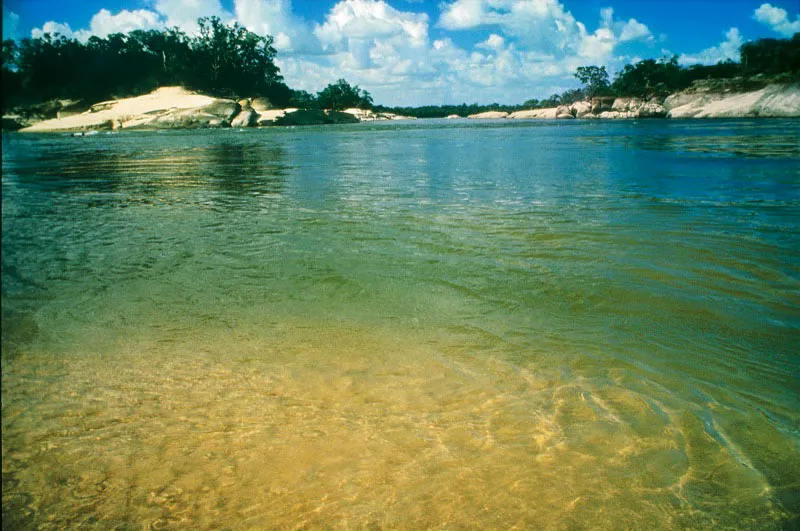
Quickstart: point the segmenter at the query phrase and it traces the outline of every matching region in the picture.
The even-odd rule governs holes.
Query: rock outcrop
[[[272,104],[267,98],[260,97],[257,97],[249,99],[251,107],[258,113],[260,114],[264,111],[275,110],[275,108]]]
[[[479,113],[467,116],[472,119],[501,119],[505,118],[509,116],[509,112],[499,111],[489,111],[487,112]]]
[[[507,118],[518,119],[569,119],[573,118],[588,119],[622,119],[666,117],[666,111],[663,106],[656,102],[649,102],[643,103],[639,98],[618,98],[611,103],[605,99],[595,98],[591,101],[580,101],[554,108],[550,108],[519,111],[510,114]],[[594,112],[599,109],[607,109],[600,112]]]
[[[667,116],[667,112],[663,105],[659,104],[655,102],[648,102],[641,105],[638,109],[638,118],[663,118]]]
[[[414,119],[416,118],[390,113],[377,113],[368,109],[349,108],[342,111],[342,112],[353,115],[361,121],[374,121],[397,120],[403,120]]]
[[[590,99],[591,107],[591,113],[597,115],[598,115],[605,111],[611,111],[614,103],[615,99],[614,97],[607,97],[594,97]]]
[[[219,99],[189,91],[181,87],[163,87],[143,96],[100,102],[90,106],[80,101],[54,100],[31,106],[2,117],[3,130],[19,130],[25,132],[75,132],[95,130],[203,128],[352,123],[364,120],[400,120],[408,117],[353,108],[340,113],[317,110],[274,109],[269,99],[258,97],[238,100]],[[800,117],[800,82],[791,78],[754,78],[747,79],[697,81],[691,88],[671,95],[664,102],[628,97],[598,97],[552,108],[526,110],[509,113],[502,111],[490,111],[467,116],[472,119],[575,119],[694,118]],[[448,119],[461,118],[451,114]]]
[[[614,100],[610,110],[613,111],[622,113],[639,111],[637,110],[642,106],[643,102],[640,98],[630,97],[619,97]]]
[[[557,107],[556,112],[556,119],[574,119],[575,117],[570,106],[565,105]]]
[[[231,121],[231,127],[236,127],[240,128],[245,127],[251,127],[257,125],[259,115],[251,108],[241,110]]]
[[[292,124],[309,123],[357,123],[360,119],[352,114],[317,111],[307,111],[286,121],[280,121],[293,113],[298,109],[272,109],[271,103],[264,98],[247,98],[237,101],[206,96],[178,87],[164,87],[144,96],[100,102],[89,107],[87,111],[77,114],[41,121],[20,130],[27,132],[76,132],[98,130],[199,128],[246,127],[274,125],[278,123]],[[9,118],[3,122],[4,127],[14,129],[26,123]],[[48,112],[71,108],[61,103],[49,104]],[[384,119],[397,119],[402,118],[388,114]],[[72,106],[76,102],[66,102]]]
[[[536,109],[517,111],[508,115],[508,118],[513,119],[552,119],[556,118],[556,108],[545,108],[543,109]]]
[[[590,114],[592,107],[590,102],[586,101],[580,101],[573,103],[570,107],[572,114],[577,118],[582,118]]]
[[[293,108],[287,109],[263,109],[259,112],[258,110],[257,125],[260,126],[269,126],[274,125],[277,120],[290,113],[297,111],[299,109]]]
[[[756,90],[744,91],[734,87],[721,92],[711,84],[698,83],[690,89],[670,95],[663,104],[669,118],[729,118],[752,117],[800,117],[800,83],[790,83],[769,85]]]
[[[87,130],[137,127],[158,128],[187,127],[213,127],[222,125],[228,121],[234,111],[238,113],[238,104],[230,100],[221,100],[189,91],[180,87],[164,87],[146,95],[125,99],[102,102],[92,105],[88,111],[78,114],[39,122],[21,130],[27,132],[83,131]]]
[[[289,126],[312,125],[343,124],[354,123],[359,123],[359,119],[350,114],[341,112],[312,109],[298,110],[294,112],[286,114],[275,121],[275,125]]]
[[[598,118],[603,119],[627,119],[639,117],[637,111],[604,111],[598,115]]]

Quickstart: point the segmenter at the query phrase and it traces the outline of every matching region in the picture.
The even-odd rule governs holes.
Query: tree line
[[[751,78],[758,75],[773,76],[784,74],[791,76],[800,76],[800,33],[796,33],[791,39],[761,39],[743,44],[740,48],[740,61],[725,60],[713,65],[694,65],[683,67],[679,65],[677,55],[659,60],[649,59],[640,61],[634,65],[628,64],[618,74],[610,84],[604,67],[591,66],[579,67],[574,75],[584,84],[584,91],[587,96],[609,96],[664,97],[672,93],[689,88],[695,81],[704,80],[742,78]]]
[[[198,19],[199,32],[192,37],[175,28],[160,30],[136,30],[127,34],[117,33],[104,38],[93,36],[85,43],[57,34],[19,41],[7,40],[2,42],[2,109],[57,99],[71,99],[89,102],[145,94],[161,86],[179,85],[220,97],[230,98],[259,96],[265,98],[275,107],[323,108],[339,110],[352,107],[373,109],[373,100],[368,92],[341,79],[316,94],[292,89],[286,85],[275,62],[276,53],[271,36],[258,35],[237,24],[227,25],[216,17]],[[789,39],[759,39],[740,46],[740,62],[726,61],[713,65],[680,66],[677,57],[649,59],[626,65],[611,82],[604,66],[584,66],[577,69],[575,77],[584,85],[541,100],[531,99],[519,105],[488,104],[399,107],[374,106],[374,110],[423,117],[442,117],[455,114],[460,116],[494,110],[511,112],[524,109],[553,107],[597,96],[661,97],[686,88],[697,80],[779,75],[800,76],[800,32]]]
[[[286,85],[275,62],[276,53],[271,36],[261,36],[237,24],[227,25],[215,16],[198,19],[199,32],[193,37],[175,28],[160,30],[136,30],[126,34],[116,33],[104,38],[93,36],[85,43],[58,34],[17,41],[8,39],[2,42],[2,77],[3,109],[57,99],[70,99],[90,102],[145,94],[161,86],[179,85],[220,97],[264,97],[275,107],[332,108],[371,107],[372,99],[369,93],[342,80],[330,85],[317,94],[292,89]]]
[[[677,56],[657,60],[649,59],[626,65],[611,82],[605,66],[583,66],[578,68],[574,75],[582,84],[582,88],[568,90],[560,94],[554,94],[544,99],[530,99],[519,105],[503,105],[495,103],[490,105],[450,105],[415,107],[375,107],[379,111],[392,112],[419,117],[443,117],[453,114],[462,116],[489,111],[501,111],[512,112],[520,110],[557,107],[594,97],[638,97],[643,99],[660,98],[689,87],[696,81],[744,78],[738,83],[746,88],[754,76],[800,78],[800,32],[788,39],[761,39],[743,44],[740,48],[740,62],[726,60],[713,65],[702,65],[680,66]]]

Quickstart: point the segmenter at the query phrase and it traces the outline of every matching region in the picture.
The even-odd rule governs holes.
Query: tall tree
[[[335,110],[340,110],[355,107],[365,109],[372,108],[373,103],[371,95],[366,91],[362,90],[357,86],[351,86],[345,79],[339,79],[335,84],[331,84],[318,93],[317,100],[318,104],[323,108]]]
[[[275,85],[282,81],[278,68],[274,62],[276,51],[272,46],[273,40],[271,36],[260,36],[235,23],[227,26],[217,17],[198,19],[199,35],[190,43],[197,60],[194,75],[194,84],[199,88],[207,90],[215,94],[227,96],[257,94],[267,96],[276,89]]]
[[[604,66],[580,66],[574,75],[584,86],[584,91],[587,96],[592,97],[607,92],[609,88],[609,76]]]
[[[676,90],[686,87],[681,68],[678,63],[677,55],[670,58],[662,58],[661,60],[647,59],[632,65],[628,64],[616,77],[612,87],[618,95],[646,98],[652,95],[664,96]]]

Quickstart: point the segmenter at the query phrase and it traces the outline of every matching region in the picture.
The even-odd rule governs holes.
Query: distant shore
[[[380,120],[400,120],[414,118],[390,113],[377,113],[370,110],[353,108],[341,111],[292,109],[273,109],[264,98],[221,99],[191,91],[181,87],[162,87],[146,95],[97,103],[84,108],[80,102],[65,100],[54,103],[56,118],[44,119],[34,116],[7,115],[3,117],[3,129],[24,132],[83,132],[97,130],[177,129],[271,126],[276,125],[310,125]],[[800,81],[747,89],[734,85],[715,82],[698,82],[688,89],[671,95],[662,100],[652,99],[648,101],[633,97],[597,97],[555,107],[524,110],[514,112],[492,111],[463,116],[451,115],[446,118],[493,119],[601,119],[800,117]]]
[[[469,115],[473,119],[624,119],[647,118],[737,118],[760,117],[800,117],[800,83],[770,84],[757,89],[745,90],[718,83],[700,82],[688,89],[671,95],[661,101],[654,99],[648,101],[633,97],[598,97],[556,107],[518,111],[512,113],[495,111]]]

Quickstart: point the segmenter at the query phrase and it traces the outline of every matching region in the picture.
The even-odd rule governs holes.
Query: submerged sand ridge
[[[285,322],[272,337],[234,338],[220,331],[166,343],[157,338],[129,338],[99,352],[65,352],[57,359],[33,348],[3,367],[3,520],[23,527],[108,529],[112,528],[277,529],[306,527],[377,528],[481,527],[574,528],[590,524],[599,528],[731,528],[739,525],[776,526],[785,513],[774,502],[768,481],[750,464],[749,450],[736,447],[710,411],[665,396],[653,397],[654,385],[616,368],[603,376],[571,363],[572,378],[565,379],[563,369],[547,364],[516,365],[495,357],[480,358],[450,352],[433,338],[402,331],[369,331],[347,324]],[[728,522],[719,509],[735,498],[740,509]]]

